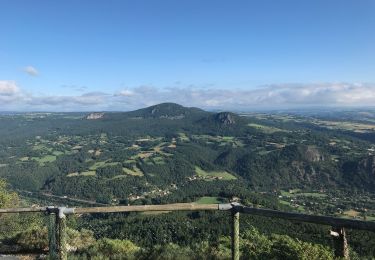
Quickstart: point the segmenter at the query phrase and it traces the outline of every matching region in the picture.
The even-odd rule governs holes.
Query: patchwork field
[[[285,132],[285,130],[279,128],[273,127],[268,126],[259,124],[251,123],[247,125],[254,128],[257,128],[255,129],[259,130],[267,134],[269,134],[277,132]]]
[[[207,180],[212,180],[216,179],[221,180],[236,180],[237,178],[231,174],[226,171],[205,171],[199,167],[197,166],[196,165],[195,170],[196,174],[200,177]]]
[[[359,133],[365,133],[374,132],[375,130],[375,124],[373,124],[367,123],[369,124],[362,123],[343,121],[332,121],[320,120],[316,120],[312,123],[328,128],[329,129],[338,129],[356,132]]]

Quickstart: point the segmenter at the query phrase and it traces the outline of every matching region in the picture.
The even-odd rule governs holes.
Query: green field
[[[74,173],[70,173],[65,176],[67,177],[74,177],[79,176],[79,173],[77,172],[72,172]]]
[[[119,164],[118,162],[114,162],[102,161],[98,161],[100,162],[96,162],[91,166],[89,168],[90,171],[96,171],[97,168],[99,168],[107,166],[114,166]]]
[[[123,168],[123,172],[129,175],[142,177],[143,176],[145,175],[143,173],[138,167],[134,166],[133,169],[125,168]]]
[[[197,166],[196,165],[195,170],[196,174],[201,177],[205,178],[209,178],[209,179],[213,178],[217,178],[221,180],[236,180],[237,178],[231,174],[226,171],[205,171],[199,167]]]
[[[67,175],[65,176],[67,177],[71,177],[86,176],[96,176],[96,172],[94,171],[85,171],[80,173],[76,172],[70,173]]]
[[[306,197],[321,198],[327,197],[327,195],[323,193],[315,192],[301,192],[301,190],[299,189],[293,189],[295,190],[286,191],[282,190],[280,191],[282,196],[287,197],[295,197],[302,196]]]
[[[56,156],[63,155],[64,153],[65,152],[57,151],[53,151],[52,154]]]
[[[202,197],[196,201],[195,202],[195,203],[200,204],[214,204],[221,203],[221,202],[218,197],[211,197],[205,196],[203,197]]]
[[[47,155],[43,157],[38,158],[40,157],[33,157],[30,159],[37,161],[40,165],[44,166],[47,163],[54,162],[56,160],[56,156],[52,155]]]
[[[190,141],[189,137],[184,133],[179,133],[179,138],[181,141],[188,142]]]
[[[94,171],[86,171],[84,172],[83,172],[79,175],[86,176],[96,176],[96,172]]]
[[[277,132],[285,132],[285,130],[279,128],[273,127],[268,126],[259,124],[251,123],[247,125],[254,128],[257,128],[255,129],[259,130],[267,134],[271,134]]]
[[[153,158],[152,159],[155,164],[159,164],[160,165],[165,164],[164,159],[162,157],[158,156]]]
[[[38,150],[52,152],[53,149],[45,146],[46,145],[40,144],[36,144],[38,145],[34,145],[32,149],[34,150]]]
[[[313,197],[318,198],[318,197],[322,198],[327,197],[327,195],[322,193],[314,192],[307,192],[303,193],[299,193],[295,194],[298,196]]]
[[[287,201],[281,200],[279,200],[279,203],[283,205],[291,206],[291,203]]]

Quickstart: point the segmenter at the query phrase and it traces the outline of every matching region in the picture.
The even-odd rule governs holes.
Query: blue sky
[[[266,107],[271,105],[278,107],[309,105],[369,105],[375,102],[375,0],[313,0],[211,1],[121,0],[97,1],[1,0],[0,5],[0,110],[39,110],[64,111],[87,110],[127,110],[166,101],[171,101],[208,108],[250,108],[256,106]]]

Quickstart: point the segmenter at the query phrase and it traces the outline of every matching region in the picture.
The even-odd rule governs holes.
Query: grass
[[[137,161],[133,159],[129,159],[124,161],[126,163],[132,164],[130,163],[134,163]]]
[[[84,172],[83,172],[79,175],[86,176],[96,176],[96,172],[94,171],[86,171]]]
[[[205,171],[199,167],[197,166],[196,165],[195,170],[196,174],[201,177],[206,178],[217,178],[223,180],[236,180],[237,178],[226,171]]]
[[[321,120],[317,120],[313,122],[320,126],[325,127],[329,129],[340,129],[361,133],[366,133],[375,131],[375,125],[373,124],[369,124],[361,123],[346,121],[337,121]]]
[[[43,166],[47,163],[54,162],[56,160],[56,156],[52,155],[48,155],[44,156],[39,158],[40,157],[32,157],[31,159],[36,161],[41,165]]]
[[[106,162],[104,161],[98,161],[100,162],[95,162],[94,165],[93,164],[90,168],[89,166],[89,170],[94,171],[98,168],[102,167],[106,165]]]
[[[69,177],[85,176],[96,176],[96,172],[94,171],[87,171],[79,173],[77,172],[70,173],[66,176]]]
[[[279,203],[283,205],[291,206],[291,203],[287,201],[281,200],[279,200]]]
[[[194,203],[201,204],[214,204],[221,203],[221,202],[218,197],[213,197],[205,196],[200,198]]]
[[[357,217],[359,214],[359,212],[352,209],[344,212],[342,213],[345,215],[351,217]]]
[[[64,152],[58,151],[53,151],[52,154],[56,156],[59,156],[64,154]]]
[[[216,144],[220,146],[223,146],[230,145],[233,147],[243,147],[244,145],[244,143],[240,140],[239,140],[232,136],[222,136],[202,135],[192,135],[192,137],[193,139],[206,141],[206,144]]]
[[[277,132],[285,132],[285,130],[279,128],[273,127],[268,126],[259,124],[251,123],[247,125],[254,128],[257,128],[255,129],[259,130],[267,134],[271,134]]]
[[[69,150],[65,151],[66,156],[67,155],[71,155],[79,152],[77,151],[79,150],[74,150],[68,151]]]
[[[186,134],[184,133],[179,133],[179,138],[180,140],[185,142],[189,142],[190,140]]]
[[[295,197],[302,196],[306,197],[321,198],[327,197],[327,195],[322,193],[316,192],[301,192],[301,190],[299,189],[292,189],[294,190],[287,191],[281,190],[281,195],[284,197]]]
[[[133,165],[133,169],[125,168],[123,168],[123,172],[126,174],[134,176],[138,176],[141,177],[145,175],[143,173],[138,167],[134,166]]]
[[[124,175],[117,175],[112,178],[113,179],[118,179],[125,178],[128,176]]]
[[[67,174],[66,178],[67,177],[74,177],[79,176],[79,173],[78,172],[75,172]]]
[[[38,144],[34,145],[32,149],[35,150],[50,151],[50,152],[54,149],[50,148],[49,148],[42,144]]]
[[[327,195],[322,193],[314,192],[307,192],[305,193],[299,193],[295,194],[298,196],[313,197],[318,198],[322,198],[327,197]]]
[[[143,159],[142,158],[142,162],[148,165],[154,165],[153,161],[150,161],[152,160],[148,157]]]
[[[270,151],[262,149],[263,150],[260,150],[256,153],[260,155],[265,155],[273,151]]]
[[[366,220],[371,221],[375,221],[375,216],[366,216]]]
[[[113,162],[103,161],[99,161],[97,162],[96,162],[90,167],[89,168],[90,171],[96,171],[96,169],[107,166],[114,166],[119,164],[119,162]]]
[[[161,157],[156,157],[152,158],[152,159],[155,164],[161,165],[165,164],[164,159]]]
[[[137,160],[135,159],[141,158],[139,159],[144,159],[149,157],[153,155],[155,153],[152,151],[143,151],[139,153],[138,154],[131,157],[130,159]]]

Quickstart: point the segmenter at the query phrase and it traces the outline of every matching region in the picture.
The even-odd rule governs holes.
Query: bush
[[[140,251],[140,247],[139,247],[132,242],[128,240],[102,238],[102,239],[98,240],[96,244],[91,247],[87,252],[90,257],[108,259],[110,256],[110,259],[134,259],[136,254]]]
[[[241,245],[244,259],[299,259],[311,260],[326,259],[334,259],[332,250],[322,245],[305,242],[290,237],[286,235],[278,235],[274,234],[269,237],[261,234],[255,228],[251,228],[244,233]]]

